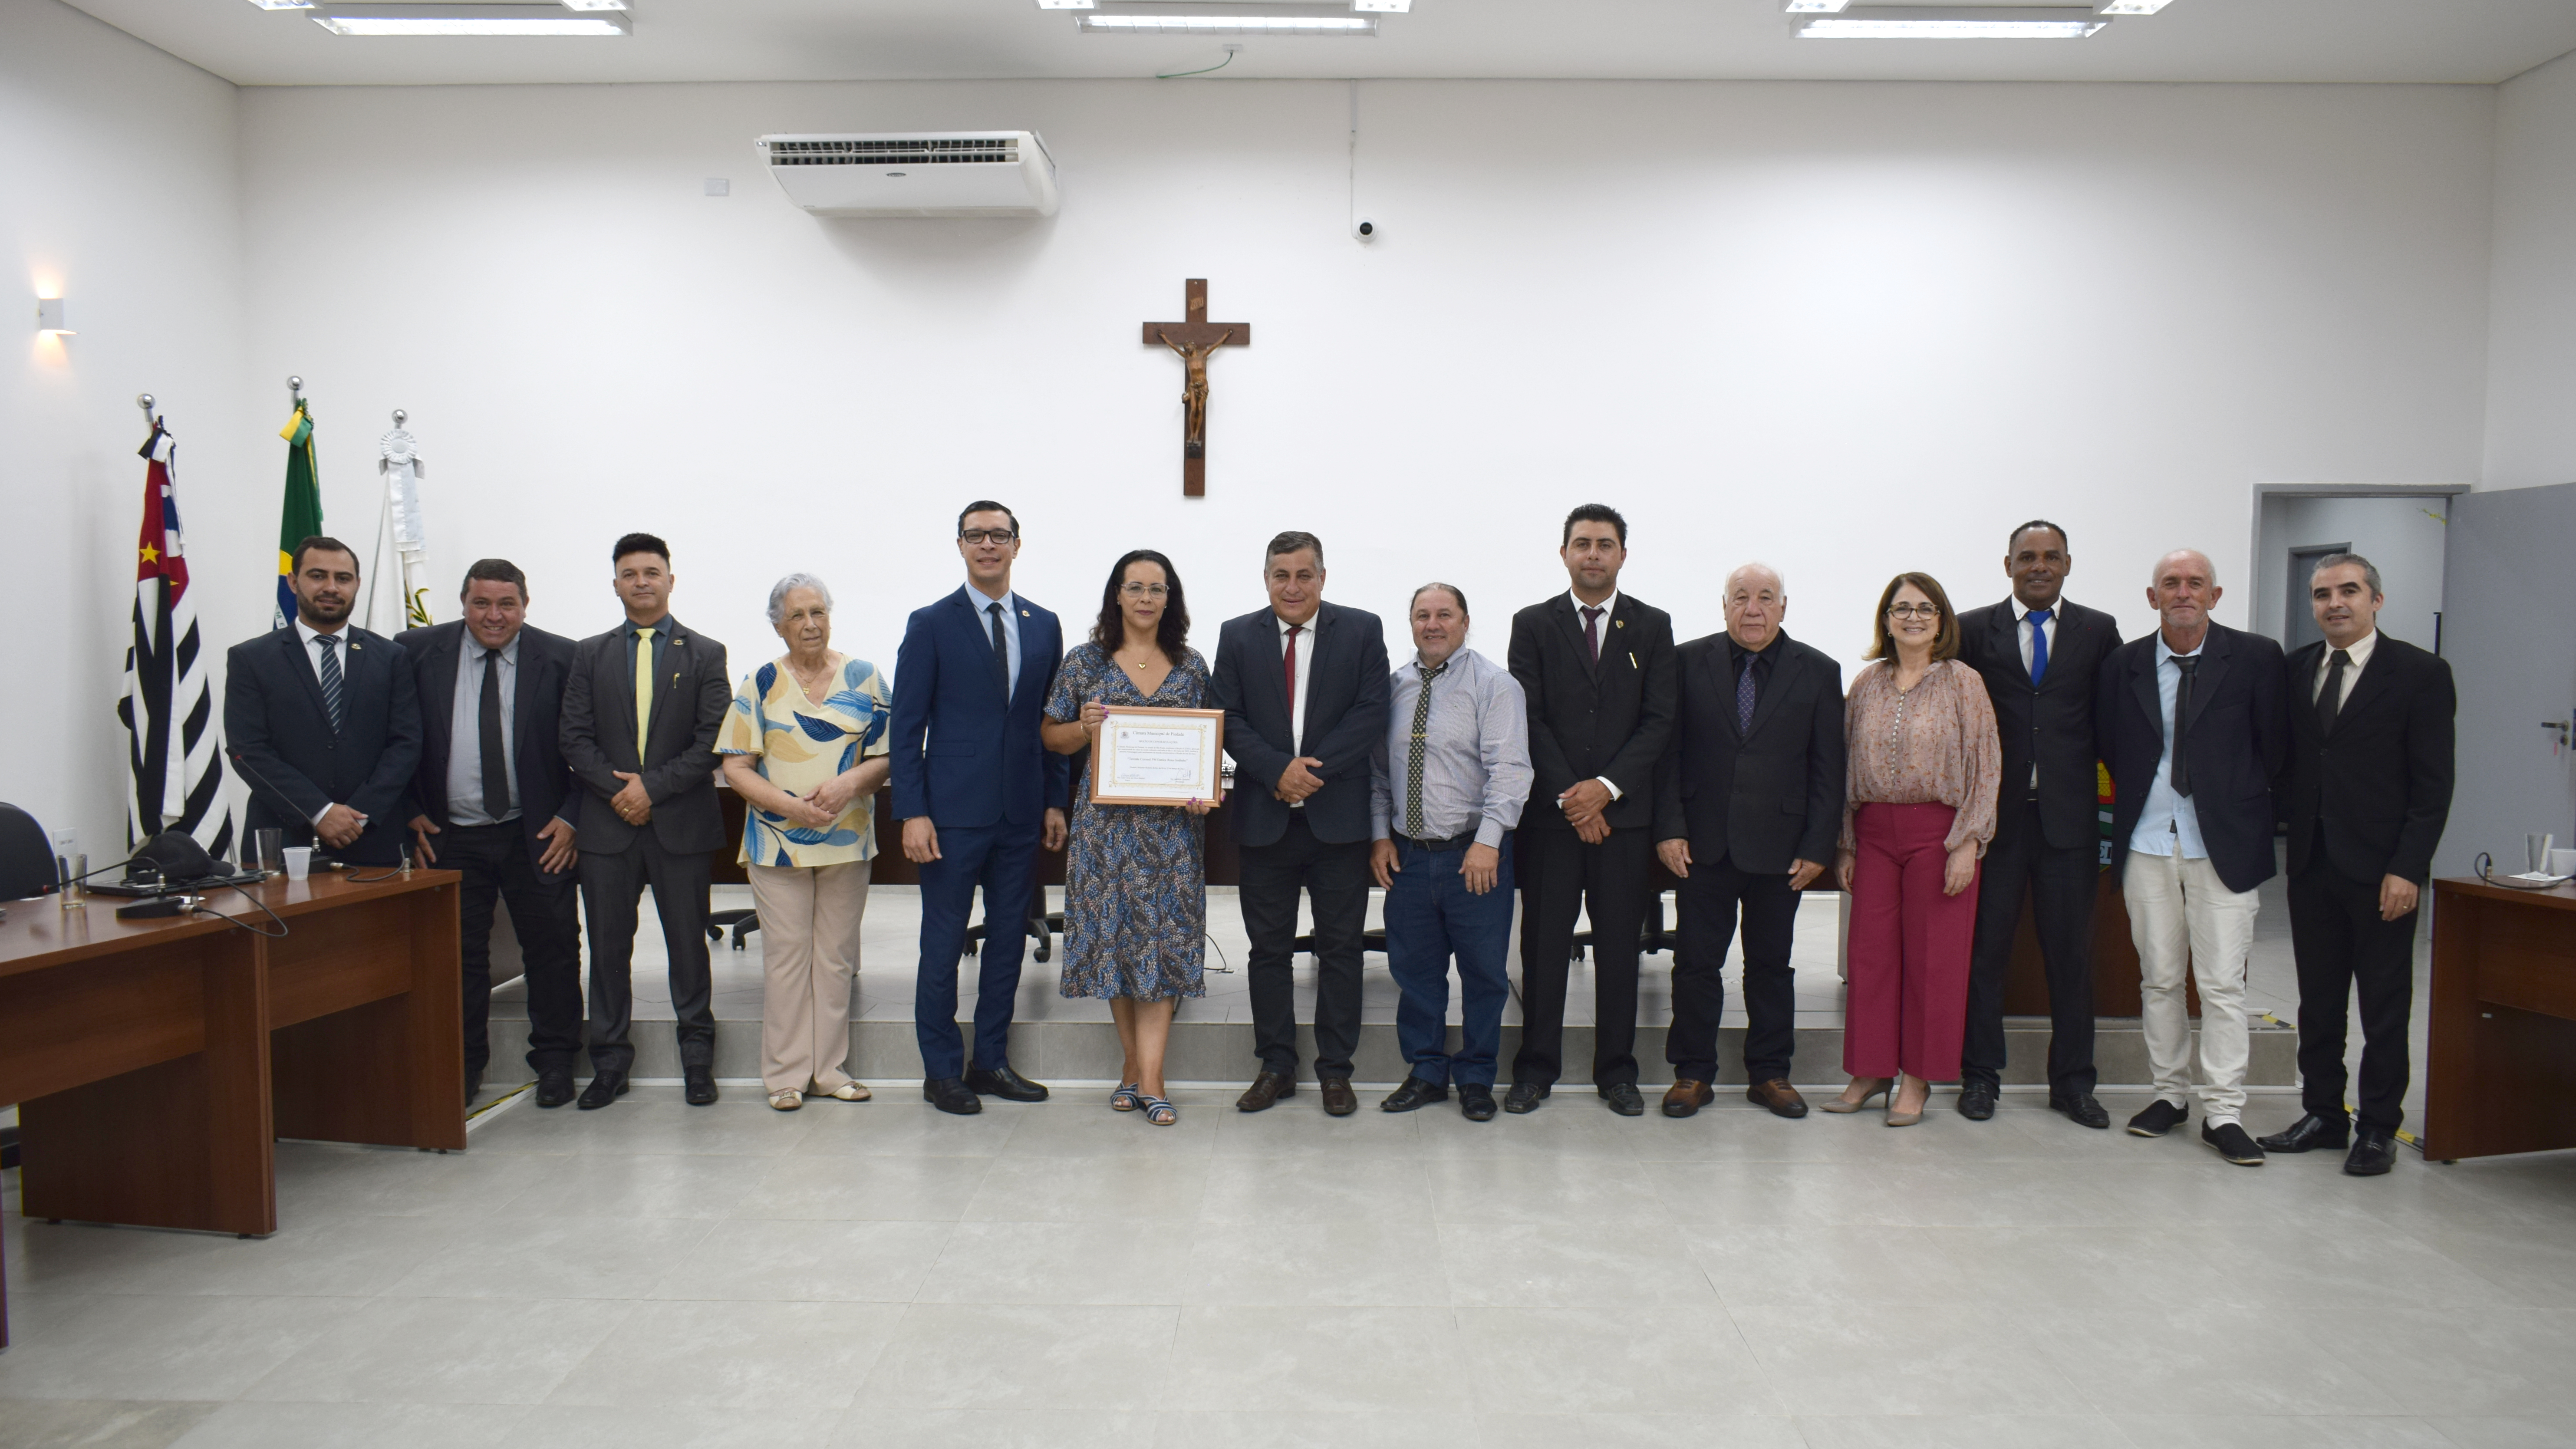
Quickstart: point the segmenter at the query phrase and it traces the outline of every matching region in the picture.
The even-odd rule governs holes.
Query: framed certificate
[[[1194,799],[1216,803],[1221,797],[1223,710],[1112,705],[1102,721],[1092,761],[1091,799],[1097,804],[1178,806]]]

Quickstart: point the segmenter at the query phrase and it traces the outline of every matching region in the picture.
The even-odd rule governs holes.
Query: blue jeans
[[[1396,840],[1399,867],[1382,903],[1390,970],[1400,990],[1396,1032],[1411,1075],[1434,1085],[1494,1085],[1502,1010],[1509,993],[1507,955],[1514,904],[1512,849],[1508,832],[1502,842],[1495,887],[1480,896],[1467,891],[1461,872],[1466,847],[1432,852],[1408,840]],[[1446,1051],[1449,971],[1453,955],[1462,987],[1461,1045],[1455,1054]]]

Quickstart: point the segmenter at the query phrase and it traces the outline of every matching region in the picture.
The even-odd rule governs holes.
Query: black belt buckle
[[[1425,839],[1397,834],[1398,838],[1426,851],[1436,853],[1445,851],[1462,849],[1474,843],[1475,836],[1473,830],[1448,837],[1439,839]]]

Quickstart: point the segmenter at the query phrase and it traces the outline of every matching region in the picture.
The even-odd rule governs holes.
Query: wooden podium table
[[[2576,1064],[2576,887],[2527,892],[2467,878],[2434,881],[2424,1155],[2437,1161],[2576,1147],[2576,1124],[2559,1097],[2571,1064]]]
[[[265,1235],[277,1229],[272,1144],[277,1136],[447,1149],[464,1148],[457,874],[417,870],[411,878],[362,883],[337,874],[250,888],[288,927],[284,938],[269,939],[206,916],[118,922],[119,898],[94,897],[84,909],[65,912],[51,896],[10,904],[0,927],[0,1102],[20,1104],[23,1216]],[[278,927],[238,892],[222,891],[207,904],[271,932]],[[0,1347],[6,1344],[5,1296],[0,1296]]]

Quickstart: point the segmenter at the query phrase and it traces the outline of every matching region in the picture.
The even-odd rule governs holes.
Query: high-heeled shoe
[[[1879,1080],[1878,1085],[1867,1090],[1857,1100],[1839,1095],[1822,1103],[1820,1109],[1825,1112],[1837,1114],[1855,1114],[1864,1109],[1872,1098],[1887,1094],[1893,1085],[1892,1080]]]
[[[1892,1097],[1885,1119],[1885,1125],[1889,1127],[1906,1127],[1919,1124],[1923,1119],[1923,1112],[1920,1107],[1910,1112],[1902,1112],[1894,1108]]]

